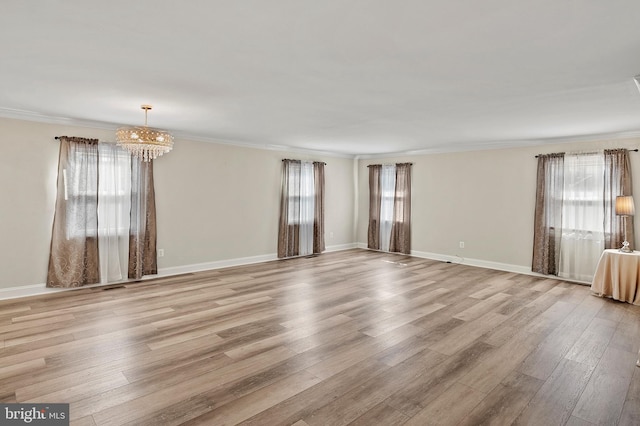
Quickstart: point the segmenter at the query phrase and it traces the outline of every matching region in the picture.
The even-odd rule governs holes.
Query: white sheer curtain
[[[99,152],[98,171],[99,175],[98,184],[98,235],[100,266],[100,277],[102,283],[118,281],[126,278],[126,274],[128,262],[128,253],[131,203],[131,156],[125,151],[114,144],[106,143],[98,143]]]
[[[393,223],[394,203],[396,180],[396,165],[383,165],[381,170],[380,181],[381,202],[380,209],[380,250],[385,251],[389,251],[390,246],[391,232]]]
[[[299,231],[300,240],[299,245],[299,251],[300,255],[308,255],[313,253],[313,240],[314,210],[315,206],[314,199],[314,170],[312,162],[302,162],[300,172],[300,215],[299,222],[300,226]]]
[[[604,152],[592,152],[588,153],[564,154],[564,198],[562,212],[562,234],[560,247],[559,276],[582,281],[591,281],[600,256],[605,247],[604,222]]]

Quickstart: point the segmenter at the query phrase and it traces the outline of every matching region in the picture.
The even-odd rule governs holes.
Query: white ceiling
[[[248,145],[326,151],[348,155],[440,151],[531,144],[579,136],[640,134],[640,95],[632,77],[640,73],[640,0],[287,0],[190,0],[181,2],[165,0],[55,0],[44,1],[2,0],[0,7],[0,116],[115,126],[144,123],[140,104],[154,104],[148,124],[175,132],[177,150],[181,137]]]

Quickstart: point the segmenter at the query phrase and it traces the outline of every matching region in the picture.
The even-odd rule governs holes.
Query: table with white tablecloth
[[[629,253],[621,252],[617,249],[608,249],[603,252],[597,266],[591,288],[593,292],[600,296],[610,297],[616,300],[631,303],[635,305],[640,305],[640,252],[634,251]],[[637,364],[640,368],[640,352]]]
[[[636,305],[640,305],[640,252],[634,251],[629,253],[621,252],[616,249],[608,249],[603,252],[599,261],[592,283],[591,290],[598,295],[612,298],[616,300],[627,302]]]

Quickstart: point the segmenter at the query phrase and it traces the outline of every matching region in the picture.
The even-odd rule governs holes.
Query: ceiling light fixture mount
[[[117,145],[122,147],[141,160],[147,162],[155,159],[172,150],[173,146],[173,136],[167,131],[151,128],[147,126],[147,121],[148,111],[152,109],[152,105],[141,105],[141,109],[145,110],[145,123],[143,127],[135,126],[118,128],[116,132]]]

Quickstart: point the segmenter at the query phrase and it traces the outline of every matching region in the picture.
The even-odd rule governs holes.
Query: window
[[[129,153],[112,144],[100,143],[97,150],[89,145],[79,145],[73,150],[68,167],[63,170],[64,192],[68,210],[67,221],[67,238],[79,238],[116,235],[123,236],[129,236],[129,225],[131,190],[131,157]],[[76,217],[89,214],[86,205],[97,205],[97,218],[87,221],[85,227],[83,222],[71,219]],[[98,179],[88,178],[97,175]]]
[[[113,144],[100,143],[96,145],[77,144],[73,151],[67,168],[63,169],[64,192],[67,203],[67,239],[77,239],[98,238],[100,272],[101,282],[112,282],[124,279],[123,266],[127,264],[129,244],[131,201],[131,154]],[[85,222],[76,218],[84,216],[92,216]]]
[[[369,223],[367,235],[367,246],[371,249],[409,254],[411,245],[411,163],[398,163],[393,165],[383,165],[377,164],[369,165]]]
[[[98,149],[96,144],[79,143],[70,145],[67,165],[62,170],[62,181],[64,186],[65,216],[66,221],[65,232],[67,240],[76,239],[97,238],[97,186],[98,182],[97,175],[98,171],[97,166]]]
[[[535,217],[534,215],[534,247],[532,261],[532,271],[544,274],[550,274],[591,283],[599,257],[604,249],[619,247],[624,237],[621,217],[615,216],[615,198],[620,195],[632,195],[629,158],[627,149],[614,149],[595,152],[581,153],[561,153],[538,155],[538,163]]]
[[[294,163],[289,169],[289,176],[290,188],[288,198],[288,224],[307,225],[312,225],[314,220],[314,171],[312,162]]]
[[[131,156],[127,151],[112,144],[100,143],[99,148],[98,167],[99,171],[98,192],[98,233],[99,237],[116,235],[128,238],[130,229],[131,191]]]
[[[283,159],[281,198],[278,237],[278,257],[280,258],[321,253],[325,249],[324,236],[324,163]]]
[[[288,219],[288,225],[298,225],[297,231],[299,236],[299,255],[308,255],[313,253],[314,200],[315,196],[314,191],[314,170],[312,162],[297,162],[290,165],[289,170]]]
[[[564,161],[564,181],[562,223],[563,233],[579,233],[583,235],[590,233],[602,234],[604,217],[604,156],[600,153],[587,153],[583,154],[565,154]]]
[[[128,277],[138,279],[144,275],[157,273],[155,204],[152,162],[132,161],[129,154],[114,144],[101,143],[96,139],[60,136],[60,150],[58,171],[56,203],[47,276],[47,287],[73,287],[100,282],[114,282]]]

